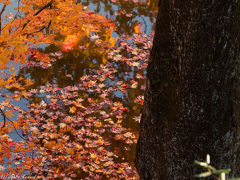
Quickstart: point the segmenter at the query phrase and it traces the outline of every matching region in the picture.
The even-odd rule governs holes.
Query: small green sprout
[[[217,169],[210,165],[210,156],[208,153],[206,157],[206,162],[194,161],[194,163],[208,170],[199,174],[195,175],[195,177],[200,178],[205,178],[211,176],[216,177],[216,180],[240,180],[240,178],[234,178],[226,179],[226,174],[229,174],[231,170],[231,169],[227,168],[229,169],[221,169],[217,170]]]

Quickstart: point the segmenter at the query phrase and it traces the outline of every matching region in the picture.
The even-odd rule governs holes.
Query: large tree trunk
[[[143,113],[140,126],[140,135],[137,146],[136,165],[141,179],[174,180],[187,180],[194,179],[193,175],[199,173],[199,169],[193,164],[194,160],[205,160],[206,154],[210,154],[213,165],[223,168],[230,167],[232,170],[232,175],[240,176],[240,156],[238,138],[239,137],[240,107],[239,54],[239,46],[240,42],[239,33],[238,13],[239,5],[238,0],[160,0],[154,40],[147,72],[147,85]]]

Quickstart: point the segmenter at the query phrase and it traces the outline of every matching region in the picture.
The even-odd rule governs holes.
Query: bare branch
[[[2,127],[1,128],[1,129],[5,127],[6,121],[6,117],[4,113],[0,107],[0,111],[4,119],[4,123]]]
[[[5,9],[7,5],[5,3],[0,13],[0,17],[1,16]]]
[[[7,5],[5,3],[0,13],[0,34],[1,34],[2,20],[1,15],[2,17],[3,12],[4,12]]]
[[[19,8],[21,0],[18,0],[18,8],[17,12],[14,17],[13,21],[10,23],[14,22],[18,15],[20,8]]]

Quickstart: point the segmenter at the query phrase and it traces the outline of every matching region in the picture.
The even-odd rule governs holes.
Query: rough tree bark
[[[206,154],[210,154],[213,165],[217,167],[225,168],[230,167],[232,170],[232,175],[240,176],[239,137],[240,113],[239,50],[240,41],[239,34],[239,4],[238,0],[160,0],[154,40],[147,72],[147,87],[145,93],[145,99],[142,118],[140,125],[140,134],[137,146],[136,157],[136,165],[141,179],[174,180],[184,180],[194,179],[193,175],[199,173],[199,168],[194,165],[194,160],[205,160]]]

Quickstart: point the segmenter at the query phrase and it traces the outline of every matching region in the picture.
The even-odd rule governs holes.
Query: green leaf
[[[209,172],[204,172],[200,174],[196,175],[194,176],[198,178],[202,178],[206,177],[211,176],[212,173],[208,171]]]
[[[194,163],[202,167],[203,167],[207,168],[208,166],[209,165],[205,162],[202,162],[195,160]]]
[[[209,169],[214,172],[216,171],[216,169],[207,163],[205,162],[196,161],[195,159],[194,163],[202,167]]]
[[[228,174],[231,170],[232,169],[219,169],[221,170],[217,170],[213,172],[214,174],[219,175],[222,173]]]

